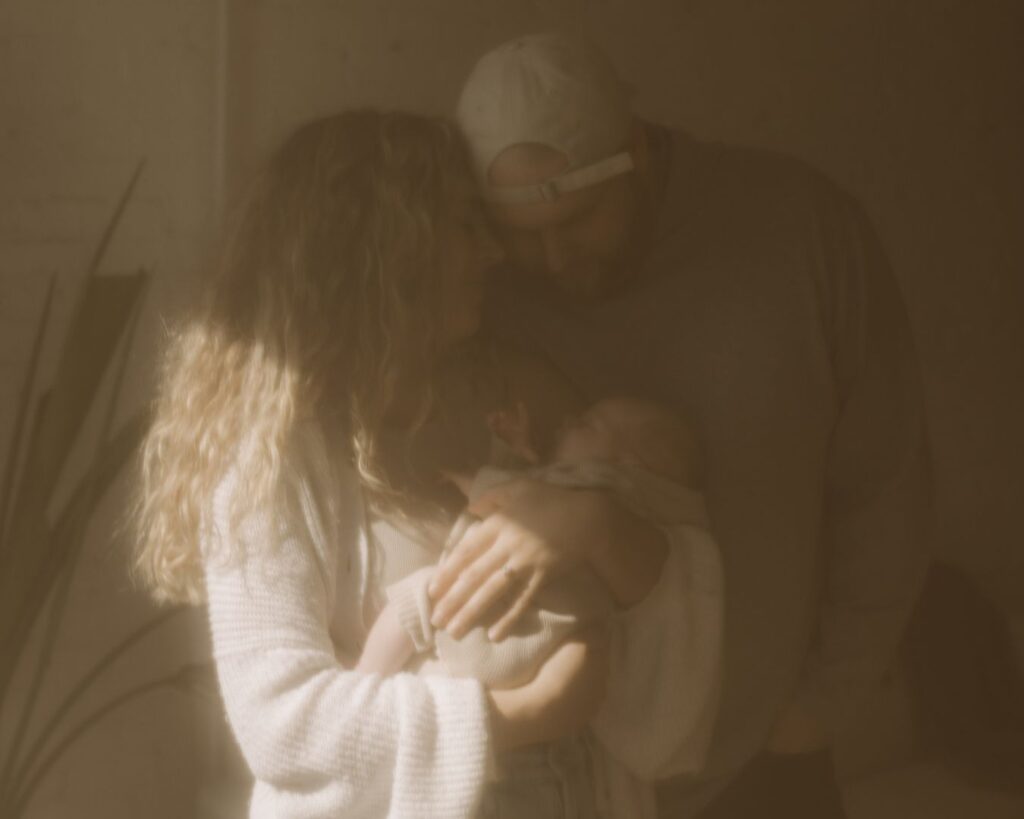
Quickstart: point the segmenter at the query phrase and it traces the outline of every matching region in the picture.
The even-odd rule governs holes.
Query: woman
[[[401,472],[386,456],[408,444],[431,411],[431,375],[447,350],[476,331],[483,272],[499,255],[477,209],[463,149],[448,124],[419,117],[361,111],[313,122],[292,136],[273,159],[242,212],[199,314],[170,339],[142,470],[137,568],[159,599],[208,603],[219,680],[229,720],[256,781],[250,815],[281,817],[472,816],[479,805],[492,753],[577,732],[592,715],[602,697],[605,665],[593,647],[582,641],[569,642],[521,689],[491,692],[474,680],[402,675],[387,678],[350,671],[379,605],[380,558],[370,533],[369,517],[411,521],[436,517],[438,506],[402,491]]]

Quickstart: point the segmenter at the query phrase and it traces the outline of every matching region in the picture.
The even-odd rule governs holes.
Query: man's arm
[[[831,320],[833,363],[840,409],[832,438],[824,501],[823,532],[827,570],[818,638],[789,714],[782,716],[773,745],[780,751],[808,750],[792,746],[812,742],[817,729],[823,742],[852,717],[859,701],[880,679],[891,662],[923,580],[932,516],[929,453],[918,364],[903,299],[870,224],[855,201],[836,193],[825,200],[822,214],[828,270],[823,271],[827,315]]]

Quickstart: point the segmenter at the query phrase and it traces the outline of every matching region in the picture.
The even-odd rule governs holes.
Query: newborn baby
[[[542,459],[533,446],[525,409],[521,404],[515,412],[494,413],[488,421],[504,454],[500,461],[518,460],[519,468],[484,467],[472,478],[453,478],[472,501],[494,487],[520,475],[565,487],[609,490],[634,513],[658,525],[688,524],[706,529],[706,518],[700,488],[701,461],[695,436],[680,418],[659,404],[627,397],[601,400],[559,429],[550,457]],[[612,599],[597,577],[586,567],[561,577],[539,590],[531,607],[502,641],[493,643],[487,635],[488,622],[479,625],[458,639],[431,626],[431,605],[426,589],[435,567],[425,567],[386,589],[389,601],[371,629],[357,670],[390,674],[403,669],[414,655],[434,655],[451,676],[473,677],[493,687],[515,687],[527,682],[559,643],[582,626],[605,618],[615,609]],[[443,551],[446,555],[476,518],[464,512],[453,527]]]

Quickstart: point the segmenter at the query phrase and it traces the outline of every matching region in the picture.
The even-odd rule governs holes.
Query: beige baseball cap
[[[632,125],[632,116],[625,88],[608,59],[590,43],[565,34],[545,33],[517,38],[490,51],[479,60],[465,82],[455,115],[468,143],[479,182],[486,198],[506,205],[556,201],[562,194],[593,185],[633,169],[633,157],[622,148],[628,141]],[[523,186],[494,186],[487,175],[494,160],[508,147],[525,143],[542,144],[563,153],[568,159],[567,171],[539,183]]]

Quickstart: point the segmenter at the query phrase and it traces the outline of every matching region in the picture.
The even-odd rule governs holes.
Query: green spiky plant
[[[102,656],[66,693],[52,713],[38,716],[41,726],[31,732],[38,694],[47,676],[67,604],[68,592],[91,519],[107,490],[136,450],[148,423],[145,412],[138,413],[115,430],[113,422],[126,364],[150,277],[142,271],[130,276],[99,276],[101,264],[144,167],[140,162],[125,189],[90,261],[63,345],[54,383],[35,399],[42,350],[50,328],[55,278],[51,278],[29,359],[0,488],[0,715],[10,728],[0,749],[0,816],[12,819],[22,816],[42,781],[73,744],[108,714],[156,689],[202,690],[207,687],[207,666],[187,665],[176,672],[126,689],[72,725],[67,725],[76,705],[113,663],[181,611],[169,609],[134,630]],[[101,414],[92,461],[60,510],[51,509],[58,483],[87,418],[94,409]],[[19,668],[29,676],[24,695],[16,697],[11,683]],[[112,385],[102,397],[104,377],[110,370]]]

